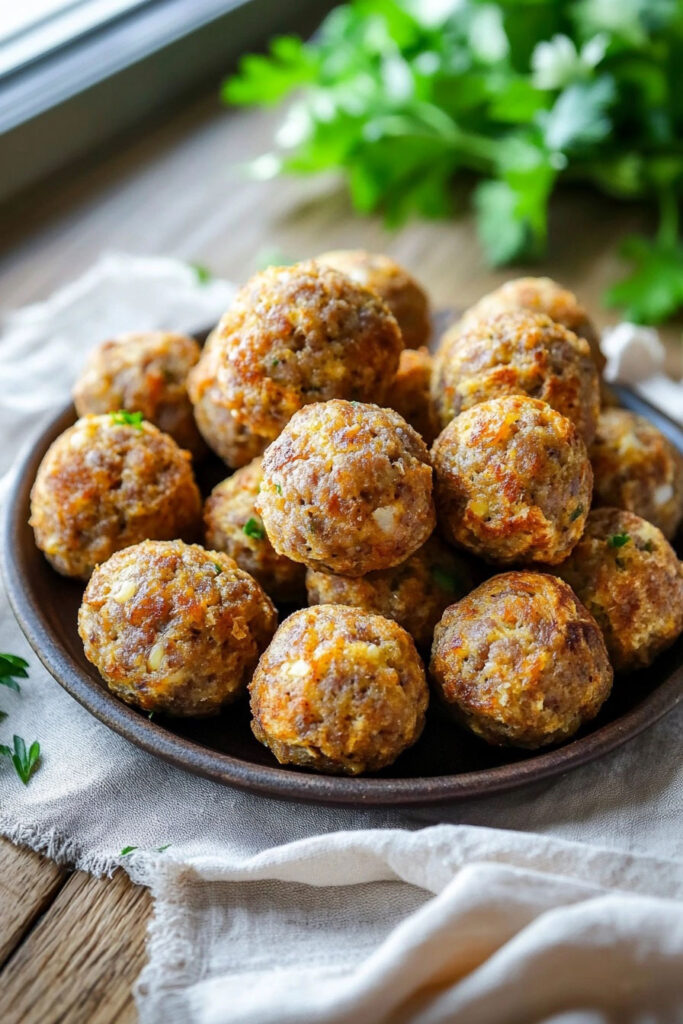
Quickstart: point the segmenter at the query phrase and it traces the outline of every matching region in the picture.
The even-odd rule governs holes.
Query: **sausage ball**
[[[428,343],[431,335],[431,322],[428,297],[424,290],[407,270],[385,255],[372,253],[362,250],[338,250],[327,252],[318,257],[317,261],[343,273],[359,284],[378,294],[384,301],[395,317],[400,328],[405,346],[409,348],[417,348]]]
[[[600,349],[598,332],[575,295],[548,277],[512,279],[485,296],[464,314],[463,324],[504,312],[522,310],[544,314],[586,340],[589,346],[597,369],[601,371],[605,364],[605,359]]]
[[[355,577],[399,564],[420,547],[432,532],[436,520],[432,497],[432,473],[428,452],[423,440],[395,411],[358,403],[337,400],[306,407],[294,416],[278,439],[266,451],[263,463],[263,483],[255,505],[276,552],[312,567]]]
[[[623,409],[607,409],[600,414],[596,437],[589,452],[594,472],[594,487],[593,500],[595,505],[617,507],[633,512],[657,526],[669,540],[674,537],[683,517],[683,457],[660,431],[643,417]]]
[[[569,558],[556,570],[572,587],[596,619],[603,632],[612,663],[616,671],[626,672],[647,666],[663,650],[675,642],[683,629],[683,568],[671,546],[658,528],[631,512],[609,508],[599,508],[590,512],[584,534]]]
[[[435,478],[435,493],[440,526],[448,539],[495,564],[526,562],[558,563],[566,558],[582,534],[591,499],[592,474],[586,448],[574,425],[545,403],[522,396],[512,396],[481,403],[455,417],[437,439],[432,450]]]
[[[196,367],[190,373],[188,385],[199,428],[210,446],[232,467],[242,466],[261,453],[280,433],[295,412],[307,404],[337,398],[383,402],[391,387],[403,345],[397,322],[381,298],[339,272],[312,261],[286,267],[272,267],[256,275],[240,291],[234,303],[214,331]]]
[[[254,506],[263,479],[262,459],[258,458],[216,486],[204,505],[205,538],[208,547],[227,553],[244,570],[256,578],[270,596],[276,601],[295,602],[303,597],[305,570],[303,566],[276,552],[267,536],[262,522]]]
[[[362,577],[341,576],[309,569],[306,574],[306,585],[309,605],[330,604],[348,605],[380,614],[397,622],[412,635],[417,645],[423,647],[431,644],[434,628],[446,607],[469,591],[472,586],[471,574],[464,560],[433,536],[417,551],[405,561],[392,568],[374,572]]]
[[[117,553],[95,570],[84,594],[77,624],[87,658],[96,666],[110,690],[119,698],[143,710],[185,717],[214,715],[243,692],[260,654],[276,630],[276,610],[258,583],[225,554],[177,541],[146,541]]]
[[[253,734],[283,763],[313,768],[327,773],[352,775],[378,770],[394,762],[405,749],[415,743],[423,729],[429,696],[423,666],[410,636],[393,621],[354,608],[332,605],[323,605],[297,611],[284,621],[261,659],[250,685]]]
[[[577,731],[582,724],[595,717],[611,690],[613,675],[602,635],[596,622],[566,583],[556,577],[533,572],[511,572],[493,577],[446,610],[435,632],[430,670],[441,699],[454,718],[491,744],[535,748],[565,740]]]
[[[436,357],[432,380],[432,397],[443,427],[455,416],[481,402],[511,394],[525,394],[544,401],[574,423],[588,445],[594,436],[600,405],[598,374],[586,341],[544,315],[515,310],[476,321],[463,328],[458,325],[446,334]]]
[[[158,331],[131,333],[102,343],[91,354],[84,370],[74,388],[73,399],[79,416],[105,413],[121,409],[141,412],[144,418],[172,436],[179,445],[197,455],[205,453],[206,449],[196,425],[186,387],[187,374],[200,358],[200,347],[194,339],[185,335]]]
[[[388,401],[391,407],[397,411],[423,438],[429,446],[440,430],[435,410],[431,397],[430,388],[433,364],[433,359],[428,350],[424,347],[417,349],[406,349],[401,353],[398,369]]]
[[[201,499],[192,472],[190,454],[150,423],[135,420],[135,414],[113,413],[108,415],[83,417],[55,440],[42,460],[31,494],[31,519],[36,542],[58,573],[87,580],[95,567],[117,551],[146,539],[193,539],[197,535],[201,517]]]

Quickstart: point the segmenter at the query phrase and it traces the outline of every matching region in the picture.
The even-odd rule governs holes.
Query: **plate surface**
[[[372,777],[338,778],[280,766],[251,735],[246,701],[232,707],[221,717],[211,720],[153,720],[120,702],[102,685],[98,673],[87,661],[75,626],[83,585],[57,575],[37,549],[28,523],[30,490],[39,464],[51,441],[76,419],[71,405],[49,423],[21,460],[5,506],[2,536],[3,567],[10,603],[24,634],[46,668],[69,693],[101,721],[143,749],[189,771],[224,784],[238,786],[275,797],[348,805],[403,805],[469,798],[510,789],[564,772],[605,754],[648,727],[676,705],[683,694],[683,638],[644,672],[617,679],[612,695],[594,721],[565,745],[540,753],[493,748],[461,731],[431,708],[422,738],[391,767]],[[680,430],[661,416],[656,421],[679,447],[683,446]],[[207,467],[205,484],[210,488],[226,471],[218,463]],[[622,402],[650,415],[630,392],[619,391]]]

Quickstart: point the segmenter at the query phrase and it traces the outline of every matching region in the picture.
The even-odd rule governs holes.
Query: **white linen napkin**
[[[25,788],[4,759],[0,759],[0,834],[96,874],[122,865],[135,880],[150,886],[155,900],[147,964],[136,995],[142,1024],[277,1024],[465,1021],[469,1024],[673,1022],[683,1015],[683,829],[683,773],[680,756],[683,715],[680,709],[613,754],[555,780],[485,800],[401,811],[322,807],[269,800],[190,776],[138,750],[92,718],[40,667],[17,628],[3,592],[0,607],[0,649],[28,657],[31,672],[19,695],[0,687],[0,743],[16,734],[41,741],[42,764]],[[0,474],[7,473],[21,443],[37,430],[39,419],[63,403],[88,347],[119,330],[159,327],[192,329],[216,320],[234,291],[226,282],[203,283],[182,263],[114,255],[103,258],[88,274],[44,303],[10,315],[0,332]],[[125,845],[138,849],[121,858]]]

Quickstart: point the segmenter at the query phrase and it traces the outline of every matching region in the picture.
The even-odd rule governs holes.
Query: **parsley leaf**
[[[632,236],[623,243],[620,254],[635,265],[632,272],[608,290],[605,301],[611,306],[621,306],[626,319],[638,323],[656,323],[676,313],[683,305],[683,244],[650,240],[640,236]]]
[[[19,693],[21,689],[19,683],[15,680],[28,678],[28,662],[24,659],[18,656],[6,653],[0,653],[0,685],[3,685]]]
[[[120,852],[120,856],[126,856],[138,849],[138,846],[128,845],[124,846]]]
[[[143,415],[140,411],[131,412],[121,409],[110,413],[110,417],[113,424],[120,425],[128,425],[134,427],[138,432],[142,432],[143,428]]]
[[[570,515],[570,521],[573,522],[577,520],[584,512],[584,508],[582,504],[578,504],[575,508]]]
[[[614,548],[622,548],[630,539],[630,535],[627,533],[618,533],[620,534],[615,534],[609,537],[607,542],[609,547]]]
[[[253,517],[250,517],[242,528],[242,530],[248,537],[259,540],[265,539],[266,534],[265,529],[262,523],[257,519]]]
[[[40,744],[35,740],[27,750],[24,739],[14,734],[12,748],[5,745],[0,745],[0,754],[10,758],[17,774],[23,783],[27,785],[38,764],[40,756]]]
[[[199,263],[192,262],[188,264],[194,272],[199,284],[205,284],[214,278],[210,269],[204,265]]]

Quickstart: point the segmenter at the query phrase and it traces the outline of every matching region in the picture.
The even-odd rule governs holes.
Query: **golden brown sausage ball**
[[[194,539],[198,532],[201,514],[201,499],[192,472],[190,454],[176,445],[172,438],[145,421],[125,422],[119,412],[106,415],[84,417],[55,440],[41,462],[31,494],[31,520],[37,544],[57,571],[64,575],[88,579],[95,566],[109,558],[114,552],[146,539]]]
[[[179,716],[202,716],[214,714],[243,693],[250,675],[277,626],[276,610],[258,583],[225,554],[177,541],[146,541],[119,552],[95,570],[86,589],[77,624],[87,658],[96,666],[111,691],[119,698],[147,712],[159,712]]]
[[[398,370],[387,403],[400,414],[423,438],[429,446],[440,430],[430,392],[433,358],[425,347],[417,349],[406,349],[401,353]]]
[[[74,388],[74,402],[79,416],[105,413],[121,409],[141,412],[144,418],[172,436],[179,445],[197,455],[205,453],[206,449],[196,425],[186,386],[188,373],[200,357],[200,348],[194,339],[185,335],[158,331],[128,334],[104,342],[91,353],[85,368]]]
[[[435,493],[440,526],[450,540],[493,563],[542,562],[554,564],[565,559],[582,534],[591,499],[592,475],[586,448],[574,425],[545,403],[522,396],[512,396],[479,404],[455,417],[436,440],[432,450],[435,478]]]
[[[432,397],[442,426],[446,426],[453,417],[481,402],[511,394],[525,394],[544,401],[574,423],[588,445],[594,436],[600,405],[598,374],[586,341],[544,315],[514,310],[476,321],[463,329],[458,325],[446,333],[436,358],[432,379]]]
[[[568,586],[554,576],[528,572],[511,572],[492,577],[456,604],[448,608],[436,628],[430,670],[444,704],[456,719],[491,744],[535,748],[564,740],[596,715],[609,695],[613,677],[602,635],[595,621]]]
[[[287,267],[271,267],[251,279],[239,292],[235,301],[212,335],[197,366],[190,373],[188,385],[198,425],[207,442],[230,466],[242,466],[258,455],[276,438],[295,412],[307,404],[337,398],[383,402],[394,378],[403,344],[396,320],[379,297],[333,269],[311,261]]]
[[[278,554],[270,542],[255,507],[263,476],[262,459],[258,458],[216,486],[204,505],[205,538],[208,547],[228,554],[245,571],[255,577],[269,595],[276,601],[295,602],[303,597],[305,569],[302,565]]]
[[[428,343],[431,335],[431,322],[428,298],[424,290],[407,270],[385,255],[370,253],[364,250],[337,250],[324,253],[318,257],[317,261],[343,273],[359,284],[378,294],[384,301],[395,317],[400,328],[405,346],[409,348],[417,348]]]
[[[431,643],[434,627],[446,607],[469,591],[473,585],[470,571],[463,559],[433,536],[404,562],[392,568],[374,572],[362,577],[341,576],[309,569],[306,574],[306,585],[309,605],[328,604],[348,605],[380,614],[397,622],[410,633],[418,646],[427,646]]]
[[[597,370],[601,371],[605,364],[605,359],[600,349],[598,332],[575,295],[548,277],[512,279],[485,296],[464,314],[463,324],[482,318],[487,318],[498,313],[521,309],[544,314],[584,339],[588,342]]]
[[[251,696],[252,730],[257,739],[268,747],[281,763],[310,767],[327,773],[354,775],[386,767],[418,739],[424,726],[428,697],[424,668],[410,636],[393,621],[351,607],[323,605],[297,611],[285,620],[262,657],[249,687]]]
[[[274,549],[281,554],[312,567],[351,576],[359,576],[400,563],[421,546],[434,529],[435,515],[432,498],[432,473],[428,452],[423,440],[395,411],[358,403],[337,400],[306,407],[295,415],[277,440],[266,451],[263,463],[263,481],[256,505]]]
[[[583,536],[568,559],[554,570],[569,583],[596,619],[603,632],[612,663],[616,671],[627,672],[649,665],[660,652],[675,642],[683,629],[683,568],[671,546],[658,528],[630,512],[609,508],[598,508],[590,513]]]
[[[589,451],[594,472],[594,487],[593,500],[595,505],[617,507],[633,512],[657,526],[669,540],[674,537],[683,517],[683,457],[660,431],[643,417],[626,410],[610,409],[601,412],[596,437]]]

